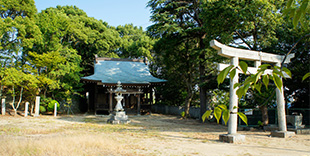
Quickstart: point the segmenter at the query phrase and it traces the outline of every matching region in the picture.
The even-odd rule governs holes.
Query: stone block
[[[295,135],[295,132],[287,131],[272,131],[271,134],[272,137],[287,138]]]
[[[219,135],[219,141],[223,142],[232,143],[241,143],[245,141],[245,136],[240,134],[221,134],[223,135]]]
[[[130,120],[128,120],[128,116],[126,115],[125,111],[117,111],[119,112],[114,112],[114,113],[110,115],[110,119],[107,120],[107,123],[114,124],[126,124],[130,123]]]

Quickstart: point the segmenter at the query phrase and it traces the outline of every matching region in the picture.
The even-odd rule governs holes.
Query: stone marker
[[[40,96],[36,96],[35,109],[35,113],[34,117],[38,117],[39,116],[40,104]]]
[[[29,102],[26,102],[25,104],[25,108],[24,117],[27,117],[28,116],[28,112]]]
[[[5,115],[5,99],[2,99],[1,101],[2,111],[2,115]]]
[[[54,108],[54,117],[58,116],[57,115],[57,103],[55,103]]]

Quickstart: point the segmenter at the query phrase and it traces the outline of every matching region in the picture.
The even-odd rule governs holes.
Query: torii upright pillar
[[[256,67],[249,67],[248,72],[253,74],[257,73],[257,70],[261,62],[265,62],[273,64],[280,66],[285,56],[249,50],[235,48],[224,45],[220,43],[215,40],[210,41],[210,46],[215,49],[218,50],[218,54],[231,59],[231,65],[238,66],[239,64],[239,59],[254,61]],[[229,108],[230,114],[230,118],[228,122],[228,134],[220,135],[220,140],[223,141],[232,143],[236,142],[240,142],[244,141],[245,137],[241,135],[237,134],[237,117],[238,99],[236,93],[237,88],[234,89],[233,87],[235,83],[238,83],[238,71],[235,76],[230,82],[230,103]],[[285,106],[283,87],[280,91],[277,87],[276,90],[277,103],[278,119],[278,124],[279,128],[278,131],[272,132],[271,135],[275,137],[287,137],[294,134],[287,131],[286,125]],[[290,54],[283,63],[289,63],[294,56],[294,54]],[[219,72],[225,68],[230,65],[224,64],[219,64]],[[272,73],[272,70],[266,70],[264,74],[268,74]]]

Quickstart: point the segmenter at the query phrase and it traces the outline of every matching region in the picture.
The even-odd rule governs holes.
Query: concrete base
[[[295,135],[295,132],[285,131],[272,131],[271,134],[272,137],[287,138]]]
[[[111,115],[110,119],[107,120],[107,123],[116,124],[126,124],[130,123],[130,120],[129,120],[127,115],[126,115],[125,111],[118,111],[120,112],[115,112],[112,114]]]
[[[245,141],[245,136],[240,134],[221,134],[223,135],[219,135],[219,139],[221,142],[234,143],[241,143]]]
[[[289,129],[287,130],[292,131],[296,133],[297,134],[310,134],[310,129],[308,128],[303,128],[301,129]]]

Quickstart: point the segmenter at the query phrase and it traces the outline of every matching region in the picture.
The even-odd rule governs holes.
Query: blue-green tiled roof
[[[166,82],[166,80],[164,80],[157,78],[153,77],[150,73],[148,66],[143,62],[124,61],[106,60],[99,60],[95,65],[94,70],[94,74],[90,76],[82,77],[82,80],[99,81],[103,83],[111,84],[115,84],[119,81],[123,84],[142,84],[159,83]]]

